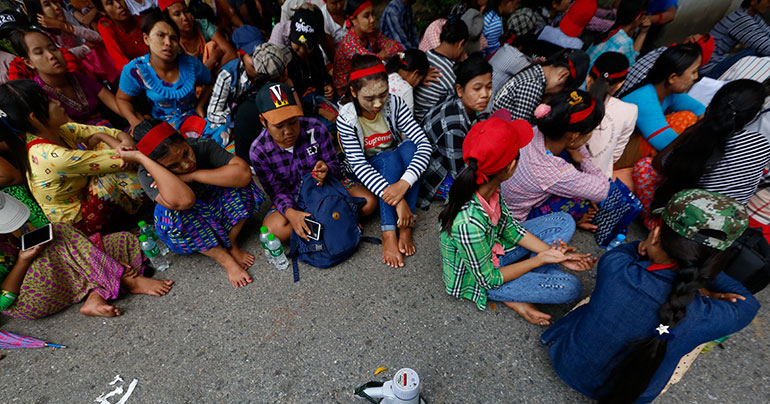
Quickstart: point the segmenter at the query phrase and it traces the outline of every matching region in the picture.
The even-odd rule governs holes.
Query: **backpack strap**
[[[382,244],[382,242],[379,238],[370,236],[362,236],[361,239],[362,242],[367,242],[371,244],[380,245]]]

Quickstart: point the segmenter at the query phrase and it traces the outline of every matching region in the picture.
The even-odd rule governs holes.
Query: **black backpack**
[[[738,249],[736,256],[724,272],[736,280],[741,282],[753,295],[765,288],[770,282],[770,245],[760,230],[755,228],[749,227],[733,244],[731,248]]]

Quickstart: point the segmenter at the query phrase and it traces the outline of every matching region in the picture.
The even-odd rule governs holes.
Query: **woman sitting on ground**
[[[622,245],[603,255],[598,266],[596,286],[588,303],[577,308],[557,322],[542,335],[541,342],[546,345],[556,372],[564,382],[579,392],[602,403],[649,403],[659,396],[689,354],[697,355],[703,348],[699,345],[738,332],[749,324],[761,305],[742,284],[722,273],[734,253],[730,246],[747,229],[748,217],[743,206],[730,198],[708,191],[693,189],[678,193],[667,204],[662,213],[662,224],[651,232],[647,240]]]
[[[502,194],[515,219],[521,221],[554,212],[564,211],[569,213],[577,220],[580,227],[589,230],[595,230],[596,226],[590,223],[594,214],[591,202],[599,203],[608,197],[610,183],[604,173],[591,162],[585,145],[604,116],[603,104],[597,103],[590,94],[580,90],[555,94],[547,104],[541,104],[535,114],[537,119],[534,140],[522,149],[518,168],[512,177],[502,184]]]
[[[613,166],[621,157],[635,128],[638,111],[637,106],[620,100],[614,96],[623,85],[629,68],[628,60],[622,54],[614,52],[606,52],[598,57],[592,67],[586,80],[586,87],[594,100],[604,100],[604,117],[601,123],[594,131],[586,146],[592,163],[604,173],[607,178],[613,179],[617,176],[630,188],[632,183],[630,169],[614,171]]]
[[[44,90],[48,97],[59,102],[67,114],[73,121],[89,125],[114,126],[102,114],[100,107],[106,107],[117,115],[120,114],[116,101],[115,95],[100,83],[87,75],[77,72],[68,73],[66,62],[62,53],[47,35],[35,29],[27,29],[14,32],[11,36],[11,41],[15,50],[29,66],[33,68],[37,74],[34,80]]]
[[[106,16],[99,18],[97,28],[99,33],[104,41],[107,50],[117,69],[122,71],[123,67],[130,61],[148,53],[148,49],[142,38],[141,23],[141,17],[132,15],[130,9],[127,5],[125,0],[94,0],[94,6]]]
[[[523,119],[534,124],[534,112],[536,107],[545,101],[546,97],[569,89],[576,88],[582,84],[589,68],[588,57],[584,52],[577,50],[562,50],[543,62],[535,63],[521,71],[506,82],[494,96],[492,110],[506,109],[510,111],[513,119]]]
[[[165,19],[159,12],[145,16],[142,22],[143,40],[150,50],[148,54],[133,60],[124,67],[116,97],[121,113],[133,128],[146,118],[137,112],[132,102],[135,97],[145,95],[152,104],[152,116],[168,122],[187,137],[201,137],[213,139],[221,145],[227,145],[230,139],[227,125],[214,126],[204,119],[209,98],[212,90],[211,86],[205,87],[200,98],[196,97],[196,84],[208,85],[212,80],[211,72],[195,57],[179,52],[179,30],[174,23]]]
[[[649,157],[641,160],[634,168],[634,181],[644,208],[643,217],[648,228],[655,226],[656,219],[649,216],[651,212],[660,207],[676,193],[682,190],[696,187],[723,194],[745,205],[756,192],[760,181],[770,161],[770,141],[761,133],[744,129],[746,125],[754,121],[761,110],[765,99],[765,89],[761,83],[751,80],[743,79],[727,83],[716,93],[702,120],[689,128],[653,159]]]
[[[373,55],[358,55],[352,59],[348,93],[341,101],[342,106],[337,121],[340,143],[356,179],[380,199],[381,228],[383,236],[383,263],[393,267],[403,267],[404,255],[411,256],[417,251],[412,238],[412,230],[415,219],[414,215],[419,188],[418,181],[428,164],[431,152],[431,144],[402,99],[389,93],[387,73],[380,59]]]
[[[0,281],[0,312],[9,316],[24,319],[38,319],[58,312],[85,299],[79,311],[84,315],[109,317],[121,315],[121,311],[107,302],[118,298],[122,287],[131,293],[163,296],[172,288],[173,281],[153,279],[143,276],[144,260],[138,239],[129,232],[108,234],[97,239],[98,245],[69,224],[52,223],[52,241],[20,252],[19,228],[28,228],[27,220],[30,214],[26,206],[4,192],[0,193]]]
[[[637,105],[638,109],[637,127],[646,141],[638,144],[637,149],[628,152],[638,152],[638,156],[631,165],[641,158],[656,154],[670,144],[682,131],[696,122],[705,112],[705,106],[686,94],[698,78],[698,70],[701,65],[701,49],[699,45],[689,43],[673,46],[662,53],[641,83],[622,98],[623,101]],[[678,112],[678,114],[670,116],[665,115]]]
[[[463,158],[467,166],[461,172],[450,189],[449,202],[439,216],[441,228],[440,240],[443,266],[443,277],[448,294],[473,301],[480,310],[485,310],[488,300],[500,301],[534,325],[548,325],[551,316],[538,310],[533,304],[554,304],[570,302],[579,296],[581,288],[576,278],[559,270],[558,263],[576,271],[590,270],[594,263],[588,254],[576,254],[573,247],[566,246],[575,229],[575,222],[568,214],[561,212],[543,216],[520,224],[511,214],[504,200],[500,198],[499,187],[516,171],[521,149],[531,141],[533,134],[531,126],[524,120],[511,121],[508,111],[497,111],[490,119],[475,124],[468,133],[463,148]]]
[[[145,200],[135,171],[130,170],[129,164],[121,160],[115,151],[119,147],[133,147],[133,141],[129,135],[117,130],[101,126],[90,126],[71,122],[58,101],[51,100],[37,84],[30,80],[16,80],[0,86],[0,108],[3,112],[0,129],[6,132],[4,136],[14,152],[27,157],[22,162],[29,186],[36,200],[50,221],[70,224],[87,234],[109,230],[122,224],[125,218],[124,213],[133,214],[137,212]],[[78,145],[85,145],[85,151]]]
[[[253,280],[245,270],[254,264],[255,257],[241,249],[236,240],[247,219],[257,213],[265,197],[251,178],[251,172],[247,163],[239,157],[234,156],[209,139],[186,139],[166,122],[151,118],[141,122],[133,131],[137,150],[121,148],[120,155],[125,161],[140,165],[139,178],[145,193],[156,205],[154,215],[155,228],[159,237],[174,253],[187,255],[198,252],[212,258],[226,270],[229,281],[235,287],[245,286]]]
[[[221,66],[237,57],[237,52],[224,35],[217,31],[217,27],[205,19],[196,19],[183,0],[161,0],[158,5],[165,17],[174,23],[179,33],[179,45],[185,53],[201,60],[214,75]]]
[[[349,75],[351,70],[351,62],[355,55],[375,55],[383,62],[394,56],[399,52],[403,52],[403,47],[397,42],[386,37],[375,28],[375,17],[372,4],[369,0],[348,0],[345,8],[348,19],[346,23],[350,27],[347,33],[336,49],[334,60],[334,85],[339,96],[343,95],[347,92]]]
[[[63,6],[59,0],[24,0],[31,24],[36,22],[52,35],[52,37],[57,46],[66,48],[73,54],[84,67],[83,71],[98,80],[112,83],[119,77],[120,72],[114,65],[104,46],[101,36],[95,31],[81,25],[75,20],[68,21]]]
[[[431,109],[423,120],[422,125],[433,147],[433,151],[429,165],[422,177],[418,200],[418,206],[424,209],[428,208],[432,199],[446,200],[451,185],[465,166],[463,158],[463,140],[474,123],[485,119],[489,116],[485,112],[491,98],[493,68],[480,54],[475,54],[466,60],[455,65],[454,70],[456,76],[455,93],[450,98]]]

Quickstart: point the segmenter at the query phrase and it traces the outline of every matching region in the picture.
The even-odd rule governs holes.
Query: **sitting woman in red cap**
[[[223,146],[231,143],[227,125],[213,125],[205,119],[206,107],[211,94],[211,86],[205,87],[200,98],[196,97],[196,84],[209,85],[213,76],[205,65],[193,56],[179,52],[179,31],[176,25],[157,12],[145,16],[142,22],[143,39],[151,52],[128,63],[123,69],[116,98],[122,114],[133,128],[146,117],[137,111],[132,103],[135,97],[145,95],[152,104],[152,116],[168,122],[187,137],[202,137],[212,139]]]
[[[383,263],[393,267],[402,267],[404,263],[403,255],[412,256],[416,250],[412,238],[412,230],[419,187],[418,181],[429,162],[432,148],[423,130],[414,119],[405,102],[399,97],[390,95],[386,70],[379,58],[373,55],[359,55],[352,59],[348,93],[341,101],[342,106],[337,120],[340,142],[353,174],[365,187],[380,199],[381,227],[383,234]]]
[[[604,173],[592,163],[585,145],[604,116],[604,108],[586,92],[579,90],[555,94],[547,104],[541,104],[535,113],[537,119],[534,140],[522,149],[519,167],[512,177],[502,184],[502,194],[516,220],[530,219],[553,212],[566,211],[576,219],[581,219],[579,227],[594,231],[597,227],[589,223],[593,216],[589,211],[592,202],[600,202],[607,198],[610,187],[610,183]]]
[[[403,52],[403,47],[397,42],[386,37],[376,29],[374,13],[372,3],[368,0],[348,0],[345,8],[348,19],[345,23],[349,30],[338,46],[334,59],[334,77],[333,81],[338,95],[342,96],[347,92],[348,84],[348,77],[351,70],[351,61],[355,55],[375,55],[383,62],[394,56],[399,52]]]
[[[129,8],[124,0],[93,0],[94,7],[106,15],[98,20],[97,28],[104,41],[105,46],[117,69],[121,70],[130,61],[147,53],[148,49],[142,38],[142,32],[140,27],[141,17],[132,15]]]
[[[510,111],[513,119],[522,119],[534,124],[534,114],[535,110],[545,97],[565,90],[579,87],[584,81],[589,68],[589,58],[584,52],[577,50],[562,50],[541,63],[534,63],[512,77],[494,95],[492,112],[503,108]]]
[[[237,57],[237,52],[224,35],[217,31],[217,27],[204,19],[196,19],[183,0],[159,0],[159,6],[165,17],[175,24],[180,33],[179,44],[185,53],[201,60],[212,73],[216,72],[221,66]]]
[[[576,254],[574,248],[566,245],[575,230],[574,220],[566,213],[554,213],[520,224],[512,215],[499,193],[499,186],[517,171],[520,149],[532,141],[533,133],[531,126],[524,120],[511,121],[509,112],[502,110],[497,112],[489,119],[475,124],[468,133],[463,145],[463,159],[467,165],[453,183],[449,195],[449,202],[439,216],[441,227],[440,241],[443,266],[443,276],[447,293],[455,297],[472,300],[480,310],[485,310],[488,300],[501,301],[532,324],[548,325],[551,316],[538,310],[533,304],[554,304],[571,302],[579,296],[581,288],[578,279],[559,270],[558,263],[576,271],[589,270],[595,261],[587,254]]]
[[[98,81],[80,72],[68,72],[64,56],[61,51],[45,33],[33,28],[13,31],[10,39],[15,51],[21,56],[26,64],[34,69],[36,73],[34,80],[46,93],[50,98],[59,102],[67,114],[73,121],[89,125],[114,126],[103,114],[104,108],[108,108],[115,116],[120,114],[114,94]]]
[[[147,196],[156,203],[154,216],[156,232],[161,240],[176,254],[189,254],[199,252],[214,259],[226,270],[229,281],[235,287],[245,286],[253,280],[245,270],[254,264],[254,256],[242,250],[236,243],[236,239],[247,219],[255,214],[266,197],[255,184],[248,165],[244,160],[229,153],[210,139],[186,139],[167,123],[156,119],[148,119],[141,122],[133,131],[137,151],[125,148],[118,150],[123,161],[141,165],[139,169],[139,179]]]

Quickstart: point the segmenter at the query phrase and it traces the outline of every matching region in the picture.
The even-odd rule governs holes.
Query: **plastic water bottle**
[[[141,249],[150,260],[152,265],[156,271],[162,272],[168,269],[169,265],[166,258],[161,255],[158,247],[153,240],[149,238],[145,235],[141,235],[139,239],[141,243]]]
[[[623,234],[618,234],[614,240],[610,242],[608,246],[606,247],[606,251],[609,251],[616,247],[620,246],[625,240],[627,235]]]
[[[288,268],[289,262],[283,250],[282,242],[276,238],[274,234],[270,234],[267,236],[268,240],[267,246],[273,260],[273,265],[279,270],[284,270]]]
[[[260,242],[264,251],[266,259],[269,264],[273,264],[273,259],[267,245],[268,243],[268,235],[270,234],[269,230],[266,226],[262,226],[260,230]]]
[[[170,252],[167,246],[159,240],[159,238],[156,233],[153,226],[149,226],[145,221],[139,221],[138,225],[141,235],[145,235],[149,239],[153,240],[158,247],[160,251],[161,255],[165,256]]]

